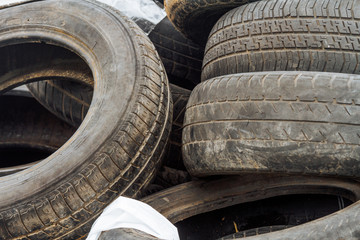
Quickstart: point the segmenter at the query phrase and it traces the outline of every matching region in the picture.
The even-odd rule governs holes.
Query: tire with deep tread
[[[50,80],[40,81],[28,84],[27,86],[32,94],[41,104],[58,117],[74,126],[79,126],[85,117],[90,105],[93,93],[93,81],[90,74],[82,74],[82,79],[70,69],[57,73],[74,81],[73,82],[57,80]],[[170,84],[170,89],[173,101],[173,121],[172,128],[169,140],[169,149],[164,158],[164,165],[175,169],[186,170],[181,153],[181,143],[183,122],[186,105],[190,95],[191,91],[172,84]],[[84,84],[86,80],[90,84]],[[43,76],[44,78],[50,76]]]
[[[356,0],[343,1],[329,0],[263,0],[238,7],[228,12],[218,20],[211,32],[205,49],[202,76],[202,81],[213,77],[236,73],[264,71],[313,71],[336,72],[356,74],[360,73],[360,2]]]
[[[165,156],[164,165],[172,168],[182,170],[186,170],[183,162],[182,151],[181,153],[182,136],[183,124],[186,107],[189,98],[191,93],[191,91],[177,86],[170,83],[170,90],[172,95],[173,103],[173,119],[172,128],[169,140],[169,150]]]
[[[212,28],[216,22],[221,16],[227,12],[232,9],[250,2],[255,0],[165,0],[164,3],[165,9],[170,20],[178,30],[184,34],[188,38],[204,47],[206,43],[209,34]]]
[[[171,125],[172,105],[168,83],[163,65],[151,42],[138,27],[119,12],[103,4],[94,1],[78,0],[49,0],[26,3],[0,10],[1,32],[0,42],[3,49],[10,44],[14,47],[30,42],[43,47],[50,44],[63,47],[77,53],[89,66],[95,78],[94,96],[88,113],[83,122],[74,135],[56,152],[43,161],[28,169],[2,178],[0,184],[0,239],[77,239],[85,237],[93,222],[110,202],[120,195],[136,198],[142,195],[145,188],[151,182],[160,166]],[[4,74],[0,80],[0,92],[20,84],[42,79],[35,76],[13,78],[13,74]],[[10,54],[1,57],[13,63],[19,60]],[[7,64],[1,69],[13,73],[12,64]],[[36,58],[37,54],[23,57]],[[48,65],[47,60],[42,65]]]
[[[45,79],[66,78],[67,81],[59,80],[49,80],[39,81],[27,84],[27,86],[33,97],[47,109],[55,115],[73,126],[78,127],[84,119],[89,109],[93,95],[93,78],[90,70],[81,59],[74,59],[70,61],[68,60],[50,66],[46,69],[35,70],[31,68],[22,71],[22,75],[24,73]]]
[[[190,174],[197,176],[228,174],[237,174],[247,172],[279,172],[293,174],[304,174],[327,175],[347,177],[360,177],[360,156],[359,107],[360,102],[359,93],[360,75],[333,73],[307,72],[260,72],[228,75],[211,79],[200,84],[195,88],[190,97],[185,115],[183,135],[183,156],[185,165]]]
[[[166,70],[170,82],[188,89],[192,89],[201,81],[201,72],[204,48],[184,37],[180,32],[176,30],[167,17],[156,25],[154,29],[150,32],[149,37],[153,43],[157,50]]]

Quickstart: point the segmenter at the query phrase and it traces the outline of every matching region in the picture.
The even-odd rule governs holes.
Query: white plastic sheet
[[[154,27],[163,19],[166,17],[166,13],[164,9],[160,7],[152,0],[96,0],[103,3],[104,3],[113,7],[117,9],[127,16],[140,26],[145,33],[149,34]]]
[[[119,197],[106,208],[105,208],[103,212],[94,223],[86,240],[97,240],[103,230],[104,231],[119,228],[131,228],[139,230],[154,236],[160,239],[173,240],[179,240],[179,236],[176,227],[171,223],[162,215],[150,206],[142,202],[132,199],[124,197]]]

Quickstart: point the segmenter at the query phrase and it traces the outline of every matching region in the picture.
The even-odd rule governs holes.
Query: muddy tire
[[[156,25],[154,29],[150,32],[149,36],[160,56],[166,70],[170,82],[188,89],[192,89],[201,81],[201,72],[204,48],[184,37],[180,32],[176,30],[167,17]]]
[[[160,59],[151,42],[135,24],[115,10],[101,3],[78,0],[68,0],[60,1],[50,0],[48,1],[31,2],[0,10],[1,32],[0,41],[2,48],[6,49],[7,45],[18,46],[27,43],[38,44],[46,49],[46,45],[56,45],[77,53],[89,65],[95,79],[94,96],[87,115],[75,134],[55,153],[29,169],[2,178],[0,185],[0,239],[73,239],[84,238],[93,222],[107,205],[119,195],[135,198],[139,197],[155,175],[160,165],[171,126],[172,106],[167,79]],[[16,85],[40,79],[12,78],[9,74],[2,77],[0,81],[0,93]],[[13,63],[17,59],[10,54],[2,56],[2,59],[11,59]]]
[[[178,30],[184,34],[187,37],[201,46],[205,46],[208,36],[212,28],[218,19],[224,14],[230,10],[239,6],[247,3],[253,0],[211,0],[213,1],[205,0],[196,1],[194,0],[165,0],[164,3],[167,14],[170,20]]]
[[[91,74],[82,74],[80,79],[76,73],[68,69],[57,74],[64,77],[73,81],[49,80],[42,81],[26,84],[32,94],[41,104],[58,117],[63,120],[74,126],[79,126],[86,115],[89,107],[90,106],[93,93],[93,82]],[[181,150],[182,129],[186,105],[190,95],[191,91],[172,84],[170,84],[170,89],[173,101],[173,121],[172,128],[169,140],[169,149],[166,153],[164,160],[164,165],[175,169],[186,170],[183,161]],[[44,78],[49,76],[43,76]],[[38,75],[42,73],[37,73]]]
[[[360,23],[360,2],[355,0],[337,2],[333,0],[328,1],[324,0],[311,1],[307,0],[272,0],[268,1],[259,1],[242,6],[228,12],[218,20],[211,32],[206,46],[203,64],[202,81],[213,77],[236,73],[264,71],[313,71],[351,73],[356,74],[360,73],[360,33],[359,29]]]
[[[275,172],[299,174],[329,175],[347,177],[360,177],[360,158],[359,105],[360,101],[358,93],[360,85],[359,75],[332,73],[306,72],[262,72],[229,75],[211,79],[197,86],[192,93],[188,103],[184,121],[183,140],[183,156],[185,165],[190,174],[197,176],[228,174],[237,174],[247,172]]]

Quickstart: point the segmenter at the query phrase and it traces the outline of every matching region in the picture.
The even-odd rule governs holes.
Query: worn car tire
[[[228,174],[237,174],[247,172],[278,172],[296,174],[334,175],[343,177],[360,177],[360,157],[359,106],[360,100],[358,92],[360,85],[360,76],[350,74],[311,72],[260,72],[229,75],[215,78],[206,81],[196,87],[190,96],[185,115],[183,134],[183,153],[184,163],[190,174],[197,176]]]
[[[91,71],[86,64],[80,59],[73,58],[75,59],[58,61],[54,64],[42,69],[35,69],[29,68],[21,72],[33,76],[35,76],[47,80],[29,83],[27,86],[33,97],[47,109],[55,115],[73,126],[78,127],[84,119],[88,111],[93,95],[93,79]],[[68,80],[55,80],[58,78]]]
[[[239,204],[268,198],[278,196],[282,196],[296,194],[316,194],[337,195],[348,199],[354,202],[360,200],[360,186],[357,181],[346,179],[322,177],[300,176],[291,176],[268,174],[260,174],[256,176],[253,174],[245,174],[241,176],[230,176],[212,179],[200,180],[193,181],[176,186],[146,197],[140,200],[151,206],[163,215],[174,224],[190,217],[215,210]]]
[[[89,107],[90,106],[93,93],[93,82],[91,74],[78,72],[78,68],[71,70],[62,67],[64,71],[57,71],[58,75],[72,80],[74,81],[49,80],[34,82],[26,85],[32,94],[41,104],[58,117],[74,126],[79,126],[85,117]],[[181,151],[182,133],[183,123],[186,105],[190,95],[191,91],[172,84],[169,84],[173,102],[173,117],[172,128],[169,140],[169,149],[164,158],[164,165],[175,169],[186,170],[184,165]],[[43,75],[43,70],[42,72],[33,73],[37,75],[42,75],[42,78],[50,77],[54,77],[55,73],[51,72],[52,76]],[[77,63],[78,59],[72,62]]]
[[[184,0],[165,0],[164,2],[165,8],[167,15],[176,28],[181,32],[187,37],[201,46],[205,46],[208,36],[212,28],[218,19],[224,14],[230,10],[246,3],[254,1],[255,0]]]
[[[264,174],[256,176],[255,178],[253,174],[246,175],[240,176],[231,176],[218,179],[194,181],[170,188],[142,199],[142,201],[150,205],[167,218],[174,224],[190,217],[207,212],[246,202],[254,201],[276,196],[292,194],[323,194],[338,195],[357,202],[343,209],[325,217],[292,228],[245,239],[313,239],[357,239],[360,205],[360,191],[358,182],[348,179],[302,176],[277,176],[273,174]]]
[[[149,37],[156,48],[163,63],[170,82],[188,89],[192,89],[201,81],[201,72],[204,48],[184,37],[180,32],[176,30],[167,17],[165,17],[162,21],[157,24],[154,29],[150,32]]]
[[[169,140],[169,150],[165,156],[164,165],[176,169],[182,170],[186,170],[183,162],[182,151],[181,153],[182,138],[183,124],[186,107],[188,101],[191,93],[191,91],[177,86],[170,83],[170,90],[172,95],[173,103],[173,117],[172,128]]]
[[[30,42],[29,47],[40,44],[42,55],[47,55],[47,45],[55,45],[76,53],[89,65],[95,79],[94,96],[89,111],[81,125],[73,136],[56,152],[34,166],[23,171],[1,178],[0,185],[0,239],[71,239],[84,238],[96,218],[107,205],[118,196],[139,197],[155,175],[160,165],[171,127],[172,105],[167,78],[160,59],[152,43],[136,25],[117,11],[101,3],[83,0],[50,0],[30,2],[0,10],[1,33],[0,44],[4,50],[9,45],[15,47]],[[36,76],[14,78],[13,64],[3,65],[2,71],[13,73],[3,75],[0,81],[0,93],[19,84],[37,80]],[[1,57],[11,62],[22,61],[10,54]],[[25,57],[37,58],[38,54]],[[42,65],[46,65],[50,62],[46,61]]]
[[[1,159],[0,176],[8,175],[27,168],[54,152],[59,148],[72,136],[76,129],[57,118],[45,109],[32,97],[28,91],[20,90],[12,90],[0,96],[0,112],[5,113],[0,115],[0,147]]]
[[[232,10],[227,13],[218,20],[211,32],[206,46],[203,64],[202,81],[213,77],[236,73],[264,71],[316,71],[350,73],[360,73],[360,2],[356,0],[343,1],[339,2],[335,0],[272,0],[268,1],[264,0],[244,5]]]

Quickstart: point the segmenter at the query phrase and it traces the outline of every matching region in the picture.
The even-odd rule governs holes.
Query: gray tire
[[[333,0],[264,0],[241,6],[228,12],[218,20],[210,33],[205,51],[203,64],[202,81],[213,77],[236,73],[264,71],[316,71],[350,73],[360,73],[360,2],[356,0],[341,1]]]
[[[8,8],[0,9],[1,35],[0,39],[1,51],[5,52],[0,59],[9,63],[2,65],[1,71],[6,73],[0,78],[0,93],[17,85],[44,79],[37,75],[23,75],[22,69],[31,67],[32,62],[40,69],[52,62],[43,59],[43,55],[52,54],[47,51],[51,45],[78,54],[90,67],[95,79],[94,96],[87,115],[73,136],[57,151],[41,162],[25,170],[0,179],[0,239],[84,239],[93,222],[107,205],[120,195],[137,198],[143,194],[144,190],[154,178],[161,163],[171,126],[172,106],[168,81],[161,61],[152,43],[136,25],[116,10],[95,1],[79,0],[48,0],[29,2]],[[29,54],[13,55],[9,50],[21,46],[30,49],[37,45],[40,49],[39,54]]]
[[[237,174],[247,172],[276,172],[300,174],[329,175],[347,177],[360,177],[360,148],[359,109],[360,99],[358,94],[360,86],[360,76],[348,74],[309,72],[262,72],[229,75],[211,79],[200,84],[195,88],[190,97],[185,115],[183,135],[183,156],[185,165],[191,174],[197,176],[228,174]]]
[[[78,127],[85,117],[88,111],[93,94],[93,81],[91,73],[90,74],[80,68],[73,69],[69,68],[64,68],[64,71],[57,71],[57,76],[65,77],[73,81],[51,80],[40,81],[27,84],[27,86],[32,94],[42,105],[59,118],[74,126]],[[191,92],[192,91],[170,84],[170,89],[173,101],[173,122],[169,142],[169,149],[166,153],[164,165],[176,169],[185,170],[185,168],[181,152],[181,144],[183,121],[187,102]],[[43,74],[44,70],[40,72],[32,72],[36,75],[41,75],[43,79],[47,77],[54,78],[54,72],[50,77]],[[77,65],[81,65],[78,60],[73,60],[72,63]]]

